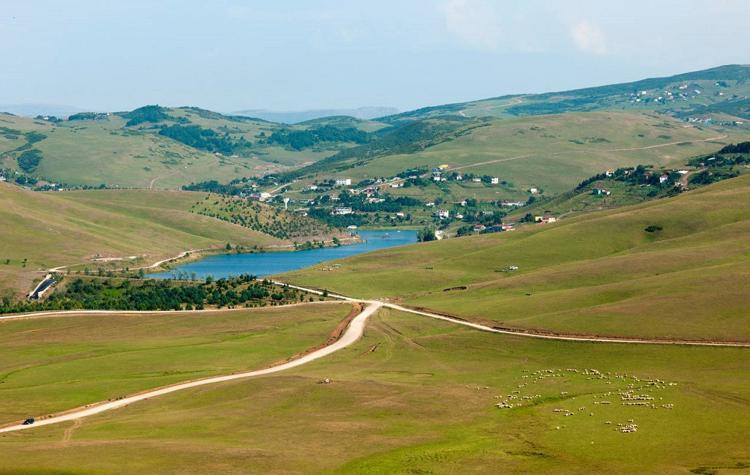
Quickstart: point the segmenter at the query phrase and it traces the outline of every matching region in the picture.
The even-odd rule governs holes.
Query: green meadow
[[[336,173],[340,175],[359,179],[394,175],[411,167],[447,165],[460,172],[495,176],[512,183],[521,191],[536,186],[551,194],[567,191],[592,174],[615,168],[643,164],[668,167],[681,167],[687,158],[714,151],[739,137],[747,137],[747,133],[734,129],[700,128],[663,116],[614,112],[596,112],[494,120],[454,139],[408,155],[390,155],[373,159],[360,166]],[[514,197],[512,193],[502,197]]]
[[[284,307],[195,313],[82,315],[14,320],[0,320],[0,425],[32,416],[38,417],[175,383],[217,375],[263,368],[324,343],[336,327],[353,309],[349,304],[327,303]]]
[[[734,349],[556,342],[489,334],[408,314],[383,311],[372,318],[362,341],[331,356],[283,374],[178,392],[76,422],[0,436],[0,469],[8,473],[94,473],[131,472],[194,473],[490,473],[741,473],[750,463],[745,435],[750,428],[750,361],[746,349]],[[318,384],[323,378],[330,378],[331,384]],[[634,425],[636,432],[622,432]]]
[[[4,183],[0,183],[0,269],[0,295],[28,292],[34,279],[40,279],[45,269],[67,265],[93,263],[94,256],[123,258],[136,257],[117,263],[120,267],[135,267],[147,265],[189,249],[222,248],[228,243],[240,244],[247,247],[273,245],[284,242],[268,235],[220,220],[190,212],[190,208],[197,200],[205,198],[205,193],[134,190],[108,190],[42,193],[29,191]]]
[[[282,276],[295,283],[324,288],[351,296],[394,299],[408,305],[430,308],[497,327],[579,334],[680,339],[750,341],[747,294],[750,282],[747,264],[750,253],[750,176],[742,176],[677,196],[613,210],[589,213],[550,224],[529,225],[512,232],[473,236],[379,251],[340,261],[338,266],[317,266]]]

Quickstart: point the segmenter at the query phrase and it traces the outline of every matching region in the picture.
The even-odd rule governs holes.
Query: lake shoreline
[[[163,270],[154,269],[146,275],[151,278],[162,279],[173,279],[181,275],[194,275],[200,278],[210,277],[217,278],[238,275],[244,273],[260,276],[267,276],[300,269],[321,263],[389,247],[417,243],[416,231],[404,230],[362,230],[357,233],[357,243],[299,249],[253,249],[229,252],[225,249],[203,250],[187,254],[178,260],[170,261],[170,268]]]

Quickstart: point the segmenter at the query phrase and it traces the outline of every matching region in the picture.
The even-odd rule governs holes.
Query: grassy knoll
[[[227,181],[239,175],[254,175],[279,168],[257,159],[215,155],[206,151],[199,150],[161,136],[122,128],[125,121],[115,115],[105,119],[63,122],[57,124],[25,118],[0,114],[0,126],[18,131],[22,135],[33,131],[42,134],[45,138],[33,144],[33,149],[41,151],[42,159],[32,172],[35,176],[72,185],[98,185],[103,183],[111,186],[145,188],[175,188],[191,182],[212,179]],[[17,168],[16,160],[21,151],[14,151],[26,144],[16,140],[8,142],[0,140],[0,167]]]
[[[740,473],[721,469],[747,466],[750,456],[744,435],[750,428],[750,361],[746,350],[554,342],[487,334],[415,316],[385,311],[372,318],[364,338],[354,346],[289,373],[176,393],[74,423],[1,436],[0,470],[92,472],[229,473],[265,472],[410,473],[603,473],[683,473],[705,467],[718,473]],[[655,398],[645,406],[623,405],[628,392]],[[619,424],[637,423],[637,433],[621,433]],[[507,400],[515,407],[500,410],[494,405]],[[332,378],[332,384],[316,384],[323,378]]]
[[[682,166],[687,158],[714,151],[723,144],[746,137],[746,133],[736,129],[699,128],[662,116],[644,114],[599,112],[567,114],[492,121],[486,126],[474,128],[471,132],[415,153],[388,155],[365,161],[363,165],[335,173],[356,179],[392,176],[410,167],[447,165],[459,171],[496,176],[513,184],[517,191],[539,186],[548,194],[559,193],[570,189],[594,172],[640,164],[651,164],[657,166]],[[497,187],[494,198],[516,198],[517,194]],[[726,139],[707,142],[699,141],[728,134]]]
[[[308,165],[351,145],[347,143],[325,143],[299,150],[268,142],[267,138],[276,131],[289,128],[261,120],[231,116],[191,107],[173,108],[146,107],[128,113],[106,114],[84,114],[72,120],[54,122],[0,114],[0,168],[19,169],[18,157],[25,151],[32,150],[42,158],[24,172],[35,177],[71,185],[106,185],[114,187],[172,189],[194,182],[213,180],[226,182],[238,177],[278,172],[302,165]],[[292,130],[304,132],[308,126],[294,126]],[[163,132],[170,127],[178,133]]]
[[[503,327],[574,333],[672,338],[750,340],[747,294],[750,276],[747,270],[750,242],[750,176],[742,176],[677,196],[614,210],[586,214],[549,225],[533,225],[508,233],[469,237],[381,251],[343,260],[334,271],[319,266],[287,275],[288,280],[364,297],[387,297]],[[511,266],[518,266],[518,270],[506,271]]]
[[[6,423],[32,415],[38,416],[169,384],[213,375],[260,368],[324,343],[337,325],[352,310],[349,304],[308,304],[298,306],[209,313],[120,315],[87,315],[53,318],[0,321],[0,423]]]
[[[189,212],[193,203],[207,195],[201,193],[142,191],[115,191],[111,190],[51,193],[32,192],[0,182],[0,288],[6,293],[10,288],[20,292],[29,291],[31,283],[41,269],[85,262],[97,255],[104,257],[118,257],[139,256],[123,265],[135,267],[173,256],[184,250],[200,248],[222,247],[228,242],[249,247],[279,244],[279,240],[270,236],[219,220]]]

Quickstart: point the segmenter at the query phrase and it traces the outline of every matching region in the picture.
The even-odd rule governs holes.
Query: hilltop
[[[636,111],[653,110],[682,116],[703,115],[707,106],[715,106],[714,112],[722,111],[725,107],[729,110],[737,101],[746,101],[750,90],[750,65],[726,65],[704,70],[684,73],[666,77],[650,78],[632,82],[539,94],[516,94],[467,102],[428,107],[379,119],[388,123],[421,119],[443,115],[480,116],[516,116],[554,114],[569,112],[585,112],[603,110],[625,110]],[[745,109],[738,118],[750,119]]]
[[[288,124],[295,124],[321,118],[336,116],[345,116],[358,119],[365,120],[375,119],[379,117],[393,115],[398,113],[397,109],[390,107],[361,107],[354,109],[326,109],[295,111],[276,111],[261,109],[242,110],[233,113],[236,115],[251,117],[255,117],[269,121]]]
[[[146,106],[129,112],[105,113],[82,112],[70,115],[67,119],[50,116],[31,118],[0,114],[0,167],[22,172],[32,177],[71,186],[100,186],[127,188],[178,188],[189,183],[210,180],[228,181],[234,178],[275,173],[317,161],[350,146],[369,140],[367,131],[377,129],[378,125],[349,118],[344,125],[340,119],[322,120],[305,125],[290,126],[239,116],[229,116],[193,107],[168,108],[157,106]]]

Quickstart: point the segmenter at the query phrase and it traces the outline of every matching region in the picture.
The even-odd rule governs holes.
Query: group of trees
[[[233,140],[228,133],[220,134],[212,129],[204,128],[198,125],[185,125],[175,124],[168,126],[162,127],[158,134],[168,137],[191,147],[212,152],[219,152],[225,154],[230,154],[239,149],[245,148],[250,145],[243,136],[237,140]]]
[[[123,118],[129,119],[128,120],[125,125],[129,127],[139,125],[147,122],[152,123],[156,123],[168,120],[172,120],[172,117],[167,113],[165,108],[157,105],[148,105],[132,110],[134,111],[127,112],[120,114]]]
[[[95,309],[151,311],[156,310],[202,309],[208,306],[215,307],[260,306],[277,303],[293,303],[305,298],[304,293],[286,286],[278,286],[267,280],[258,280],[253,276],[245,274],[237,277],[214,280],[209,278],[204,282],[178,282],[166,280],[128,280],[75,278],[61,289],[53,293],[45,301],[29,302],[13,302],[7,297],[0,302],[0,313],[21,312],[43,310]]]
[[[18,166],[23,170],[28,173],[34,172],[37,168],[43,158],[43,155],[41,151],[37,149],[30,149],[22,152],[17,158]]]
[[[327,125],[325,126],[303,130],[282,129],[275,131],[268,137],[267,142],[287,146],[295,150],[300,150],[311,147],[317,144],[325,142],[349,142],[359,144],[363,144],[368,142],[370,138],[369,134],[361,130],[352,127],[342,128]]]
[[[280,210],[275,211],[267,206],[253,201],[248,201],[229,196],[219,195],[215,197],[209,197],[194,204],[190,211],[195,213],[226,221],[282,239],[289,239],[318,236],[328,234],[332,231],[321,223],[309,218]]]

